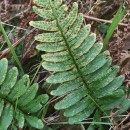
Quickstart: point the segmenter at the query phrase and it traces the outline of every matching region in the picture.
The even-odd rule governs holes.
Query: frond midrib
[[[25,116],[28,112],[23,110],[22,109],[19,105],[16,105],[16,102],[19,100],[14,101],[14,102],[10,100],[8,100],[10,99],[6,97],[0,93],[0,98],[9,103],[16,109],[20,110]]]
[[[84,77],[81,72],[79,67],[74,57],[72,52],[71,51],[70,46],[69,48],[69,44],[64,34],[63,35],[63,31],[60,25],[59,24],[56,13],[54,12],[56,12],[53,7],[50,0],[49,0],[50,6],[52,10],[52,12],[57,24],[57,26],[61,34],[61,36],[62,36],[68,51],[71,58],[73,62],[78,73],[81,78],[83,83],[87,90],[88,95],[98,108],[107,116],[109,115],[99,106],[92,93],[88,86],[88,85]]]

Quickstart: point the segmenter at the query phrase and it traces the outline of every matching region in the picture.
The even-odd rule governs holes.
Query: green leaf
[[[10,95],[9,93],[9,98],[13,100],[11,101],[15,101],[17,99],[26,92],[28,83],[29,83],[29,76],[28,75],[24,75],[15,85],[11,91]]]
[[[57,72],[69,70],[73,68],[74,66],[70,60],[69,61],[59,62],[44,62],[43,64],[44,68],[50,71],[57,71],[55,72],[59,71]]]
[[[68,37],[68,41],[70,41],[74,39],[77,35],[80,30],[83,20],[83,14],[79,14],[79,15],[71,27],[72,28],[68,28],[70,29],[66,32],[65,31],[66,34],[67,39]]]
[[[121,94],[123,93],[117,93],[119,94],[121,98],[117,99],[119,100],[115,99],[115,102],[114,99],[109,102],[109,100],[105,105],[105,102],[102,106],[102,109],[106,110],[110,110],[110,108],[116,108],[117,107],[123,102],[124,98],[125,97],[121,97],[122,95]],[[116,93],[116,92],[115,91],[115,93]],[[103,103],[103,102],[102,101],[102,103]]]
[[[10,91],[15,84],[17,79],[18,72],[17,68],[12,68],[7,74],[7,75],[3,84],[0,90],[1,94],[6,95],[8,95]]]
[[[108,73],[105,73],[103,77],[97,80],[92,83],[91,82],[89,86],[91,87],[91,89],[95,89],[96,92],[100,90],[99,89],[103,88],[111,82],[116,76],[119,71],[119,67],[118,66],[114,66],[114,67],[109,69],[107,72]]]
[[[71,94],[70,94],[55,105],[55,108],[58,109],[65,109],[73,105],[79,101],[81,100],[79,99],[81,99],[87,95],[86,91],[85,90],[87,89],[84,88],[82,88],[78,90]],[[69,100],[70,99],[72,100]]]
[[[74,3],[73,4],[72,8],[70,12],[67,16],[68,17],[66,17],[59,23],[61,27],[61,29],[62,27],[64,31],[65,30],[73,24],[77,17],[78,8],[78,4],[76,2]],[[57,14],[56,15],[57,17]]]
[[[80,59],[77,60],[77,62],[79,66],[80,67],[84,67],[85,66],[95,59],[96,57],[100,52],[102,48],[103,44],[101,43],[96,43],[98,44],[94,44],[94,46],[90,49],[88,53],[85,53],[82,57],[81,55]]]
[[[38,129],[42,129],[44,127],[43,122],[39,119],[35,117],[29,116],[25,116],[26,119],[29,124],[33,127],[37,128]]]
[[[4,102],[0,97],[0,116],[1,116],[4,106]]]
[[[12,108],[11,104],[7,104],[4,109],[0,119],[0,130],[7,130],[13,118],[13,106]]]
[[[95,108],[94,104],[92,102],[86,109],[79,113],[74,116],[70,117],[69,119],[69,123],[72,124],[76,123],[90,116],[93,112]]]
[[[47,33],[39,34],[39,35],[35,37],[35,40],[45,43],[43,42],[47,43],[45,42],[50,43],[48,42],[52,43],[56,41],[57,42],[61,42],[62,40],[62,38],[60,32],[54,32],[52,36],[52,33]]]
[[[52,19],[53,21],[54,18],[52,14],[52,11],[50,10],[44,10],[39,8],[35,6],[33,6],[33,11],[41,17],[45,18],[46,19]]]
[[[90,125],[89,126],[87,130],[95,130],[94,126],[92,124]]]
[[[24,114],[18,110],[16,110],[16,114],[15,118],[17,119],[19,128],[23,128],[24,127],[25,117],[24,119]]]
[[[59,51],[66,50],[66,47],[65,47],[63,42],[58,42],[60,43],[46,43],[37,45],[36,48],[41,51],[51,52],[55,52]]]
[[[103,49],[105,49],[107,44],[113,33],[115,29],[118,25],[118,24],[123,17],[126,11],[126,7],[124,10],[123,8],[123,4],[124,3],[120,4],[120,6],[117,12],[112,21],[112,23],[109,28],[107,32],[106,36],[103,42],[104,44],[103,45]]]
[[[42,108],[42,105],[40,104],[45,104],[47,101],[49,97],[47,97],[49,96],[45,94],[43,95],[38,96],[35,100],[34,100],[29,103],[23,107],[23,110],[30,111],[28,112],[34,113],[38,111]]]
[[[122,108],[117,112],[120,114],[121,114],[127,111],[128,108],[129,110],[130,106],[130,99],[125,99],[122,104],[121,106]]]
[[[43,60],[45,61],[49,61],[52,62],[50,61],[55,62],[62,62],[70,59],[70,56],[69,56],[67,51],[62,51],[64,52],[60,52],[47,54],[42,55]]]
[[[52,75],[45,80],[49,83],[61,83],[73,80],[77,78],[78,76],[75,71],[66,71],[68,72],[64,71],[66,72],[55,73],[57,74]]]
[[[75,79],[71,81],[69,81],[66,83],[59,86],[61,87],[59,87],[55,90],[51,91],[51,94],[56,96],[60,96],[66,94],[71,91],[76,89],[77,88],[81,86],[81,79]]]
[[[78,33],[77,37],[73,39],[70,43],[70,46],[74,52],[74,49],[78,48],[84,41],[88,36],[90,32],[90,28],[91,28],[90,24],[86,25],[83,29],[82,27]],[[96,38],[96,37],[95,36],[95,38]]]
[[[106,63],[100,68],[96,71],[86,76],[86,81],[87,79],[89,84],[90,83],[102,78],[103,76],[107,71],[111,65],[112,61],[113,60],[109,57]],[[87,71],[84,71],[85,74]],[[90,65],[89,64],[89,66],[90,66]]]
[[[39,21],[34,21],[36,22],[31,21],[30,24],[32,26],[36,28],[41,29],[47,31],[57,31],[58,29],[56,25],[56,21],[49,22]]]
[[[93,60],[89,65],[88,63],[87,67],[83,68],[82,71],[83,74],[86,75],[90,74],[96,71],[102,67],[107,61],[106,56],[109,56],[107,55],[109,54],[107,50],[106,52],[104,52],[99,55],[94,59],[96,60]],[[87,82],[90,83],[90,82],[91,81]],[[101,73],[101,72],[100,71],[100,73]]]
[[[82,44],[80,47],[75,49],[74,51],[74,55],[77,57],[79,57],[83,55],[83,54],[88,52],[94,44],[96,40],[96,36],[93,32],[93,34],[90,34],[87,38]]]
[[[18,101],[18,105],[23,106],[27,105],[27,104],[35,98],[38,88],[38,84],[33,84],[32,86],[28,88],[26,92],[20,97]]]
[[[86,108],[91,104],[91,99],[87,97],[81,100],[81,101],[66,109],[64,113],[65,116],[70,117],[75,115],[82,111]]]
[[[122,84],[123,80],[124,82],[125,77],[124,76],[120,76],[116,78],[112,81],[112,82],[105,87],[103,89],[99,90],[99,94],[97,95],[95,95],[99,98],[109,95],[114,91],[118,89]]]
[[[8,63],[7,59],[2,59],[0,63],[0,69],[1,67],[0,72],[0,86],[2,84],[5,79],[7,71]]]

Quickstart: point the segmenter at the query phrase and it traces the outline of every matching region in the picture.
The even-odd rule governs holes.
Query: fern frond
[[[96,115],[99,110],[101,114],[108,115],[113,108],[115,108],[125,100],[124,91],[121,86],[125,76],[116,76],[119,71],[119,66],[111,66],[112,60],[110,56],[108,51],[102,52],[103,44],[100,42],[95,43],[96,41],[96,36],[94,33],[90,33],[91,27],[92,26],[88,25],[82,27],[83,20],[83,16],[80,12],[78,15],[78,4],[74,2],[70,12],[67,11],[67,7],[62,2],[62,0],[35,0],[35,2],[38,6],[45,7],[43,8],[33,7],[34,11],[43,18],[43,21],[31,21],[30,24],[32,26],[44,30],[45,32],[35,37],[36,40],[42,42],[37,47],[38,50],[47,52],[41,56],[44,61],[43,66],[46,70],[55,72],[45,80],[48,81],[46,82],[55,84],[59,83],[61,84],[57,89],[52,91],[51,94],[57,96],[65,95],[65,97],[54,106],[57,110],[64,109],[64,115],[69,118],[69,123],[75,123],[83,120],[88,117],[89,117],[94,111]]]
[[[35,113],[39,112],[39,111],[46,102],[48,100],[48,96],[45,94],[36,97],[36,95],[38,88],[38,84],[34,84],[31,86],[29,86],[30,80],[29,82],[29,77],[28,75],[24,75],[20,80],[16,79],[18,78],[18,71],[16,67],[12,68],[9,71],[8,68],[8,63],[7,59],[3,59],[1,60],[0,61],[0,130],[6,130],[13,125],[14,125],[19,128],[23,128],[24,126],[25,121],[30,125],[35,128],[41,129],[42,127],[43,129],[43,124],[42,120],[35,116]]]

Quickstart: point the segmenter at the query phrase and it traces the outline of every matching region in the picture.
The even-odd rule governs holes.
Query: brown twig
[[[3,22],[0,22],[4,25],[7,25],[11,27],[13,27],[19,30],[21,30],[30,31],[27,29],[16,26]]]
[[[32,29],[28,34],[24,36],[12,45],[14,49],[15,47],[16,49],[16,46],[20,44],[26,37],[28,35],[36,29]],[[0,59],[4,57],[9,54],[10,50],[11,49],[7,48],[1,52],[0,53]]]
[[[113,22],[110,20],[106,20],[93,17],[92,16],[84,15],[84,18],[90,19],[98,22],[111,23]],[[118,25],[127,27],[129,25],[124,23],[119,23]]]

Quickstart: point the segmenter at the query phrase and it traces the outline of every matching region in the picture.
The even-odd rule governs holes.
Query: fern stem
[[[112,123],[102,122],[79,122],[75,124],[88,124],[99,125],[103,124],[101,125],[114,125]],[[63,125],[68,124],[70,123],[66,122],[58,122],[56,123],[51,123],[51,125],[58,125],[63,124],[61,125],[65,124]]]
[[[42,65],[43,61],[43,58],[42,60],[38,66],[36,71],[30,83],[30,86],[32,84],[39,71]]]
[[[81,129],[84,130],[85,130],[85,128],[83,124],[81,124]]]
[[[52,9],[53,15],[56,21],[57,25],[57,27],[58,27],[60,32],[62,36],[68,51],[73,62],[75,66],[75,68],[76,68],[78,73],[81,78],[84,85],[87,89],[87,91],[88,95],[98,108],[107,116],[108,116],[107,113],[99,106],[92,93],[88,86],[88,85],[83,75],[82,74],[78,65],[70,48],[69,45],[68,41],[67,40],[67,39],[63,33],[63,31],[60,25],[59,24],[56,13],[55,14],[56,11],[54,9],[52,3],[51,5],[51,1],[49,1],[51,9]],[[111,123],[111,119],[108,117],[108,118],[110,121]]]
[[[27,112],[22,110],[17,104],[17,107],[16,106],[16,102],[14,102],[10,100],[8,100],[10,99],[5,97],[7,96],[5,96],[0,93],[0,98],[5,100],[7,102],[11,104],[15,109],[16,111],[16,108],[18,108],[22,113],[27,114]]]

